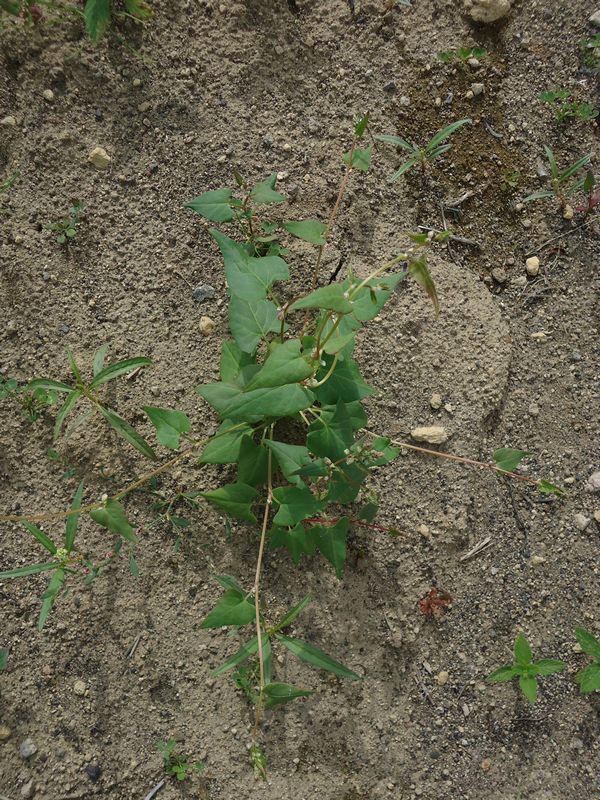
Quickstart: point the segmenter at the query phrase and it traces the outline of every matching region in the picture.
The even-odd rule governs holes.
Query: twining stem
[[[504,470],[496,465],[487,462],[483,462],[456,455],[409,444],[403,441],[395,440],[390,440],[390,443],[403,448],[454,461],[467,464],[496,472],[502,475],[535,485],[538,485],[539,481],[528,476]],[[377,437],[380,435],[369,431],[365,431],[369,436]]]
[[[272,451],[269,447],[267,466],[267,494],[263,518],[253,589],[255,605],[256,629],[257,638],[260,682],[259,693],[255,711],[255,721],[253,737],[256,743],[262,714],[263,698],[263,691],[265,687],[265,680],[264,657],[262,643],[262,629],[260,607],[260,580],[270,511],[273,499],[272,486]],[[270,428],[269,439],[273,438],[274,423]]]
[[[337,365],[338,361],[338,354],[336,353],[333,360],[331,365],[325,376],[319,381],[316,383],[310,385],[312,389],[316,388],[322,385],[329,380],[335,369]]]
[[[356,135],[354,135],[352,141],[348,159],[343,177],[339,187],[337,198],[332,209],[323,234],[324,244],[320,245],[318,250],[317,257],[311,280],[311,291],[315,290],[318,284],[320,269],[324,252],[328,242],[328,238],[338,213],[342,201],[347,188],[350,177],[353,170],[353,156],[357,143]],[[302,332],[302,337],[305,334],[308,323],[309,313],[309,309],[306,309]]]

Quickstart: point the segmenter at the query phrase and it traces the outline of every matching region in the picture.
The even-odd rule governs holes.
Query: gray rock
[[[503,268],[497,267],[492,270],[492,276],[495,281],[500,284],[504,284],[508,281],[508,276],[506,272]]]
[[[20,791],[21,797],[26,798],[32,798],[35,793],[35,785],[33,779],[31,779],[22,786]]]
[[[600,27],[600,9],[599,9],[590,16],[589,21],[590,23],[596,27]]]
[[[383,85],[383,91],[389,94],[395,94],[397,91],[397,86],[395,82],[394,81],[390,81]]]
[[[595,471],[588,479],[586,485],[586,489],[591,492],[600,491],[600,471]]]
[[[36,746],[30,737],[28,737],[20,743],[19,750],[20,755],[22,759],[28,759],[38,751]]]
[[[3,117],[0,121],[0,125],[6,127],[12,127],[16,126],[17,122],[15,117],[11,115],[10,115]]]
[[[466,0],[466,10],[468,15],[474,22],[485,23],[492,23],[497,21],[507,15],[511,8],[512,0]]]
[[[216,291],[212,285],[206,284],[201,284],[192,289],[192,297],[196,302],[201,303],[208,299],[212,299],[215,295]]]
[[[471,85],[471,92],[472,90],[474,96],[482,95],[485,91],[485,87],[483,83],[474,83],[472,84]]]
[[[577,513],[574,518],[574,522],[576,527],[581,531],[585,531],[590,524],[591,523],[591,519],[587,517],[582,513]]]

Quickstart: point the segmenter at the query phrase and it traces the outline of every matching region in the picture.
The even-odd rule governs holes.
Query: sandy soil
[[[498,26],[472,26],[455,0],[419,0],[386,13],[384,0],[314,0],[158,0],[145,30],[121,29],[135,53],[111,37],[93,48],[76,24],[26,30],[11,25],[1,33],[0,117],[14,116],[16,125],[0,125],[0,180],[19,171],[0,219],[0,372],[23,381],[41,375],[67,379],[66,349],[87,365],[99,344],[110,342],[112,358],[149,355],[155,366],[111,390],[114,406],[148,436],[152,433],[140,406],[149,403],[186,410],[198,432],[214,431],[215,419],[192,387],[215,378],[221,340],[227,335],[226,291],[220,258],[204,224],[181,205],[203,191],[232,183],[232,167],[256,181],[273,171],[284,173],[279,188],[293,196],[289,216],[325,218],[336,191],[354,115],[369,109],[374,131],[425,139],[456,118],[472,117],[424,183],[417,174],[391,186],[385,180],[400,163],[392,148],[379,148],[370,174],[354,178],[324,263],[324,279],[340,265],[362,272],[396,251],[418,224],[442,228],[441,205],[472,191],[448,222],[455,234],[478,242],[440,247],[432,266],[443,308],[438,319],[416,286],[403,287],[362,337],[359,352],[365,375],[382,393],[368,402],[373,429],[405,439],[417,424],[443,424],[452,435],[445,450],[487,460],[497,446],[531,450],[528,471],[568,487],[564,502],[450,462],[406,455],[374,477],[381,500],[380,522],[400,528],[400,538],[355,530],[343,581],[319,558],[296,568],[281,550],[268,554],[263,589],[274,616],[310,592],[316,599],[295,630],[365,676],[361,683],[332,680],[280,655],[281,678],[318,690],[312,698],[271,712],[262,737],[269,761],[268,782],[255,782],[246,757],[252,713],[230,680],[209,675],[243,640],[199,626],[221,591],[211,576],[225,572],[251,584],[257,535],[238,525],[227,539],[223,518],[210,508],[195,512],[178,553],[170,530],[157,526],[143,535],[137,580],[121,560],[87,591],[76,589],[61,599],[42,634],[35,629],[44,576],[0,585],[0,645],[10,648],[9,669],[0,676],[0,722],[10,730],[0,745],[0,797],[142,799],[163,776],[156,741],[174,736],[183,752],[207,762],[204,775],[163,787],[157,798],[394,800],[556,800],[600,797],[600,706],[597,697],[579,696],[572,674],[586,662],[574,649],[576,624],[600,634],[597,606],[600,495],[584,490],[589,475],[600,468],[598,397],[598,219],[564,221],[549,201],[516,208],[522,197],[540,187],[535,165],[546,143],[564,165],[597,146],[597,126],[578,122],[558,128],[537,92],[563,84],[580,100],[599,100],[595,78],[581,69],[578,42],[591,33],[589,0],[518,2]],[[28,426],[11,398],[1,403],[0,509],[13,513],[67,507],[82,476],[90,499],[114,490],[145,470],[144,460],[94,421],[58,442],[62,462],[48,460],[54,411]],[[485,675],[508,658],[507,648],[522,627],[540,656],[565,658],[571,669],[543,681],[538,705],[528,708],[511,685],[486,686]],[[3,569],[40,559],[40,548],[18,526],[2,525],[0,559]],[[65,249],[42,226],[61,217],[74,197],[85,201],[87,214],[75,241]],[[215,487],[228,470],[186,465],[162,483],[163,489]],[[436,61],[436,51],[466,45],[486,46],[491,55],[478,66],[455,70]],[[453,608],[438,622],[419,615],[418,601],[433,585],[452,594]],[[140,531],[152,518],[148,493],[137,493],[126,504]],[[309,273],[311,249],[295,245],[289,263],[299,286]],[[98,527],[84,519],[81,540],[94,553],[108,547]],[[99,145],[112,157],[109,170],[97,171],[86,158]],[[201,282],[215,286],[216,296],[199,305],[190,290]],[[541,274],[528,278],[524,258],[539,250]],[[38,752],[23,760],[18,746],[30,736]],[[208,339],[198,329],[202,314],[217,322]],[[460,558],[488,536],[490,544],[476,558]],[[519,170],[519,186],[505,191],[505,176]],[[486,89],[472,100],[464,96],[474,81]],[[576,513],[592,519],[584,532],[575,525]],[[442,394],[444,407],[431,409],[431,393]]]

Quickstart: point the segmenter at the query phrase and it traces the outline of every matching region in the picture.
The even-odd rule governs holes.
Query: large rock
[[[493,23],[507,15],[511,8],[512,0],[465,0],[466,11],[469,16],[474,22],[485,23]]]

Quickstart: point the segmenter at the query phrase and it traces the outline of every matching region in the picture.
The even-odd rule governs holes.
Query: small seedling
[[[536,702],[538,688],[537,681],[538,677],[545,676],[562,671],[567,666],[565,662],[555,659],[541,659],[537,662],[533,663],[531,647],[523,633],[519,633],[514,644],[514,664],[503,666],[497,669],[488,676],[488,680],[492,682],[507,682],[518,676],[519,680],[519,687],[526,698],[532,704]]]
[[[589,70],[594,73],[600,72],[600,33],[597,33],[591,37],[582,39],[580,42],[580,48],[583,65]]]
[[[513,171],[506,171],[502,174],[502,178],[500,184],[500,188],[503,192],[507,192],[514,191],[518,186],[521,179],[521,175],[519,170],[515,170]]]
[[[3,195],[7,194],[12,187],[18,179],[20,173],[16,172],[11,175],[3,181],[0,185],[0,200]],[[0,204],[0,214],[7,215],[11,213],[9,208],[5,206]]]
[[[463,66],[467,63],[469,59],[474,59],[478,60],[487,57],[488,53],[487,49],[482,47],[473,47],[473,48],[459,47],[461,48],[438,52],[438,59],[446,64],[456,64]]]
[[[379,135],[374,138],[384,142],[395,145],[408,152],[410,156],[389,179],[390,182],[395,182],[407,171],[418,165],[425,171],[427,164],[437,158],[451,148],[451,144],[445,141],[460,128],[471,121],[467,118],[452,123],[436,133],[428,143],[422,147],[409,140],[393,135]]]
[[[178,754],[175,751],[177,747],[176,741],[172,739],[165,742],[158,742],[156,746],[163,756],[163,767],[166,775],[172,776],[179,781],[184,781],[194,772],[202,772],[205,767],[205,763],[199,760],[190,764],[187,756]]]
[[[425,616],[432,619],[440,619],[446,611],[452,607],[453,598],[447,593],[441,592],[434,586],[419,602],[419,611]]]
[[[84,204],[80,201],[75,201],[72,206],[68,209],[68,215],[61,220],[55,223],[46,224],[44,228],[51,231],[56,234],[58,244],[66,244],[73,240],[77,233],[77,229],[81,223],[84,213]]]
[[[578,119],[585,122],[589,122],[597,117],[599,112],[593,104],[576,102],[572,101],[566,102],[571,95],[567,89],[561,88],[553,90],[539,93],[539,98],[543,101],[549,103],[560,103],[556,109],[556,120],[559,124],[569,119]]]
[[[587,196],[587,200],[586,205],[578,206],[576,210],[585,215],[589,214],[600,202],[600,190],[598,187],[598,183],[592,171],[588,170],[582,187]]]
[[[594,659],[592,663],[583,668],[576,676],[576,680],[579,685],[581,693],[588,694],[600,689],[600,643],[595,636],[585,629],[576,627],[575,634],[582,651]]]
[[[19,398],[22,414],[30,423],[34,423],[42,417],[45,410],[56,403],[58,399],[58,395],[56,391],[45,388],[38,387],[31,390],[29,386],[19,386],[18,381],[12,378],[5,378],[0,375],[0,400],[4,399],[10,396],[14,396]]]
[[[559,170],[552,150],[544,145],[544,149],[550,169],[550,181],[551,189],[547,190],[541,190],[533,193],[524,198],[524,202],[529,202],[540,199],[555,197],[558,202],[560,208],[566,209],[567,205],[568,197],[584,186],[585,182],[585,178],[569,182],[570,178],[574,177],[578,172],[590,162],[594,154],[591,152],[583,156],[563,171]]]

